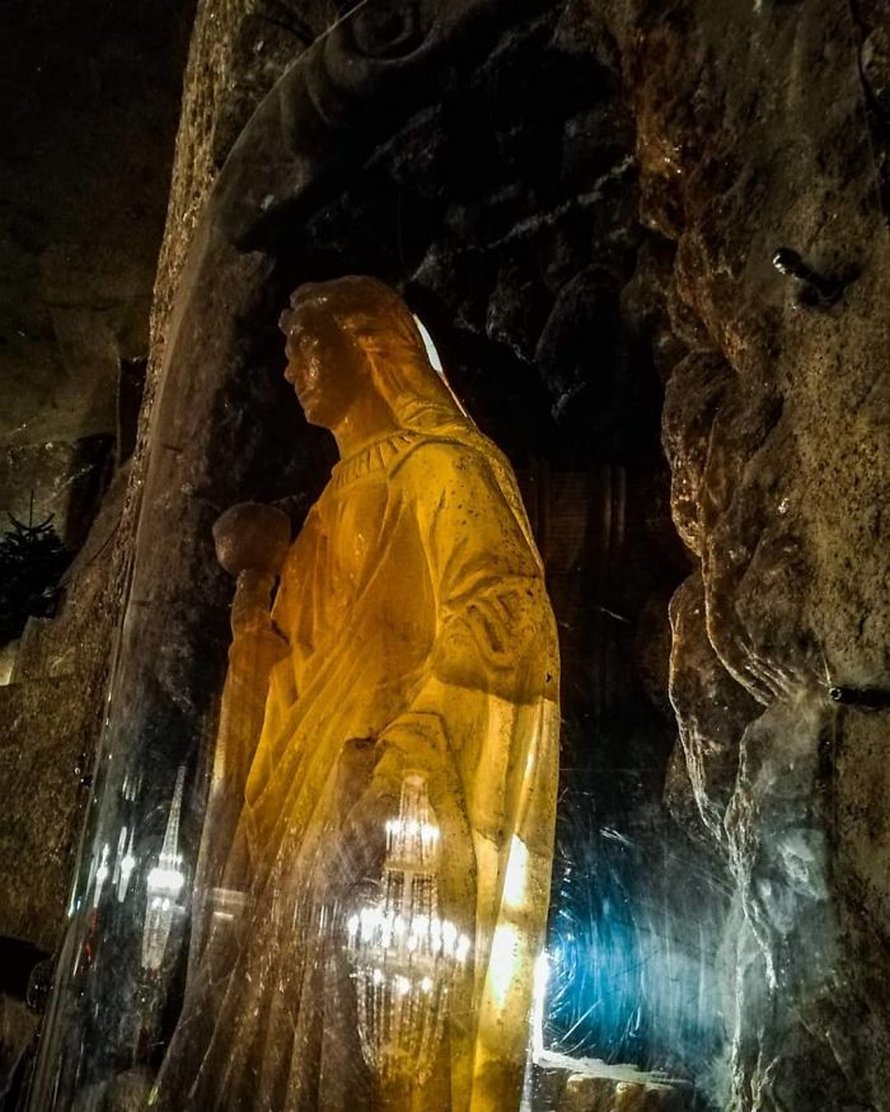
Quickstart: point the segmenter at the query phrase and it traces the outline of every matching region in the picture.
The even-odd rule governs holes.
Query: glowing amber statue
[[[238,579],[229,665],[196,903],[192,958],[184,1009],[153,1098],[166,1107],[296,1110],[404,1109],[508,1112],[519,1107],[535,959],[542,945],[548,901],[557,772],[558,662],[555,628],[537,555],[510,466],[497,448],[478,431],[431,364],[413,317],[395,293],[373,279],[353,277],[299,288],[282,320],[289,362],[286,373],[309,421],[332,430],[342,457],[292,547],[278,511],[244,505],[223,516],[215,532],[220,560]]]

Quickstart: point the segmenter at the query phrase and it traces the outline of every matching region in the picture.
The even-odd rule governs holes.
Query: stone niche
[[[546,566],[563,652],[563,769],[550,935],[551,983],[535,1085],[540,1108],[886,1109],[888,1085],[886,818],[887,560],[881,504],[888,488],[886,299],[888,275],[880,143],[886,135],[878,17],[823,0],[813,5],[681,2],[666,13],[645,2],[550,0],[513,5],[455,0],[446,4],[372,3],[324,35],[328,12],[255,9],[216,29],[210,7],[196,27],[180,152],[208,141],[187,112],[226,66],[250,75],[237,98],[215,93],[213,134],[234,142],[193,235],[181,191],[168,232],[149,401],[115,559],[134,566],[78,886],[84,899],[124,822],[154,848],[162,841],[176,784],[183,785],[182,853],[193,862],[225,651],[229,585],[213,559],[210,526],[221,509],[244,498],[282,504],[298,527],[334,459],[325,437],[302,425],[283,381],[277,313],[299,281],[370,272],[398,286],[430,332],[458,396],[514,463]],[[161,977],[147,989],[134,962],[135,915],[123,905],[88,923],[73,918],[57,966],[57,989],[34,1092],[40,1094],[49,1059],[62,1063],[57,1077],[118,1108],[150,1077],[180,992],[184,948],[173,939]],[[673,1088],[592,1059],[621,1062],[686,1080]],[[781,247],[803,261],[783,274],[771,261]],[[90,943],[89,977],[73,957]],[[248,120],[243,89],[260,102]]]

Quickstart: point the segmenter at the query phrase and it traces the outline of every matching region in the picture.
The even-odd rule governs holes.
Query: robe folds
[[[270,617],[267,581],[244,591],[232,614],[234,627],[211,796],[202,847],[188,982],[183,1011],[160,1072],[153,1103],[170,1108],[351,1112],[381,1108],[458,1112],[507,1112],[518,1107],[528,1036],[534,961],[542,946],[549,895],[558,761],[558,652],[541,566],[508,462],[472,425],[454,422],[430,431],[399,431],[339,463],[286,558]],[[381,878],[387,822],[399,814],[400,788],[408,775],[422,776],[440,837],[438,908],[472,943],[466,967],[455,975],[429,1076],[382,1086],[361,1051],[354,971],[347,952],[345,923]]]

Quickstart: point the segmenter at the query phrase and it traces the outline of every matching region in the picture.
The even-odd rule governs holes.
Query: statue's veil
[[[478,429],[457,398],[443,373],[432,367],[425,342],[413,314],[399,294],[380,280],[372,277],[351,275],[325,282],[302,284],[290,298],[293,310],[309,302],[327,310],[345,332],[361,346],[369,358],[373,386],[387,403],[401,428],[431,438],[458,440],[483,455],[494,473],[502,493],[532,550],[537,552],[525,511],[509,464],[498,448]]]

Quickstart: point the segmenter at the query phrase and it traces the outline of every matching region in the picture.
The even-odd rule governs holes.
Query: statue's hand
[[[224,569],[235,578],[245,571],[255,571],[273,577],[278,575],[290,544],[291,523],[287,515],[275,507],[258,503],[247,502],[233,505],[219,517],[212,528],[217,558]]]

